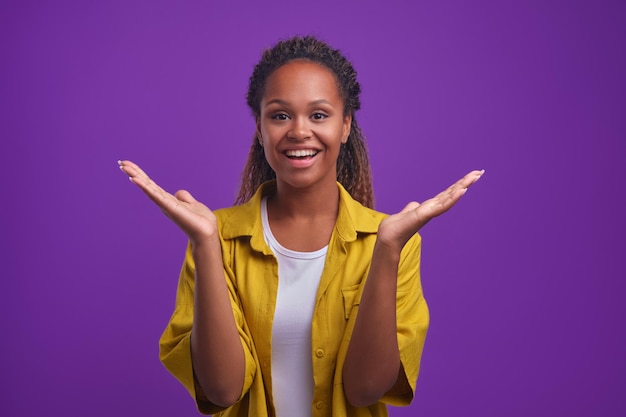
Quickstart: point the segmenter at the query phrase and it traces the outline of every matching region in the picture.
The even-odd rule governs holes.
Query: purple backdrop
[[[411,199],[427,199],[469,170],[485,168],[487,173],[452,211],[423,229],[423,282],[432,317],[414,403],[409,408],[391,408],[392,416],[622,416],[626,414],[626,306],[622,300],[626,287],[622,261],[626,255],[624,214],[626,169],[626,3],[619,1],[385,1],[378,5],[332,0],[309,3],[286,2],[130,1],[3,1],[0,7],[0,125],[2,164],[0,323],[2,327],[0,416],[195,416],[194,402],[158,362],[158,338],[171,312],[186,239],[117,169],[119,158],[134,159],[169,191],[184,187],[215,209],[232,204],[254,127],[244,102],[247,80],[262,49],[289,35],[314,33],[345,51],[357,67],[363,89],[363,109],[357,115],[369,140],[378,210],[394,212]]]

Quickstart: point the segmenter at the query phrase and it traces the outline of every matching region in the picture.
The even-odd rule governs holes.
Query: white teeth
[[[285,154],[290,157],[300,157],[313,156],[317,154],[317,151],[308,149],[310,150],[286,150]]]

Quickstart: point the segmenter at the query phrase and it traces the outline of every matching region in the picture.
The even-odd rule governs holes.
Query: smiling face
[[[262,98],[257,123],[258,136],[263,146],[266,159],[274,171],[280,187],[288,186],[296,188],[303,188],[317,186],[336,186],[336,165],[341,144],[346,141],[350,131],[351,116],[344,116],[344,103],[338,90],[336,78],[330,70],[318,64],[307,61],[292,61],[275,70],[268,78],[265,87],[265,93]]]

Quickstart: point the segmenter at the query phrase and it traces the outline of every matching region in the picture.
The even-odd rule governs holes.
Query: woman
[[[252,74],[247,98],[256,120],[256,130],[236,206],[213,212],[184,190],[172,195],[160,188],[134,162],[120,161],[120,168],[188,235],[189,245],[181,274],[175,311],[161,339],[161,358],[166,367],[185,385],[203,413],[227,416],[387,416],[386,404],[405,405],[412,401],[429,317],[419,278],[420,244],[418,230],[434,217],[448,210],[485,171],[473,171],[433,199],[420,204],[411,201],[400,213],[389,216],[374,211],[370,170],[364,141],[354,113],[360,108],[360,89],[354,69],[340,52],[312,37],[297,37],[281,42],[265,52]]]

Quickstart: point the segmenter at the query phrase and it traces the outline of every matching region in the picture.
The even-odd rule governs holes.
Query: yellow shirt
[[[354,408],[347,401],[343,392],[342,371],[362,292],[369,270],[378,226],[386,215],[364,207],[354,200],[339,183],[340,199],[337,221],[329,243],[326,261],[317,293],[312,325],[312,361],[314,380],[313,416],[354,417],[387,416],[386,404],[407,406],[413,398],[421,356],[429,321],[428,309],[422,293],[419,270],[420,262],[420,236],[416,234],[403,248],[399,265],[397,292],[397,333],[402,369],[396,384],[379,402],[368,407]],[[271,345],[272,323],[278,285],[278,263],[263,238],[260,205],[261,197],[272,192],[276,185],[271,182],[263,185],[250,201],[242,205],[216,211],[222,248],[225,278],[228,285],[232,306],[245,354],[245,377],[243,390],[239,402],[225,410],[207,401],[193,376],[190,342],[193,317],[194,264],[189,247],[181,271],[174,312],[160,340],[160,358],[164,365],[186,388],[196,401],[200,413],[232,417],[254,416],[258,417],[273,416],[271,369]]]

